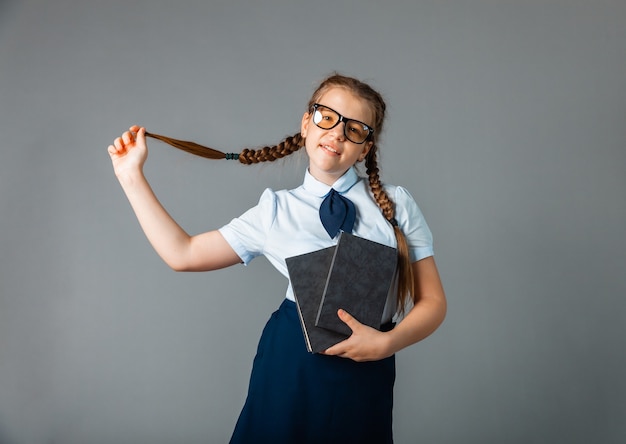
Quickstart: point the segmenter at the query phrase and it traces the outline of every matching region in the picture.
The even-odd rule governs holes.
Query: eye
[[[365,126],[357,125],[353,125],[355,124],[348,126],[348,130],[352,133],[361,135],[367,133],[368,131],[366,127]]]

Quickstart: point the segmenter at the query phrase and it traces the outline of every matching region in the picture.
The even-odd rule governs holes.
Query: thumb
[[[129,128],[129,130],[136,140],[141,139],[145,140],[146,136],[146,131],[145,127],[141,127],[137,125],[134,125]]]
[[[342,321],[353,331],[361,325],[362,324],[358,321],[351,315],[346,311],[342,309],[339,309],[337,313],[337,314],[341,321]]]
[[[145,127],[140,127],[136,125],[135,125],[130,128],[130,129],[134,136],[136,143],[140,145],[141,146],[147,147],[146,131]]]

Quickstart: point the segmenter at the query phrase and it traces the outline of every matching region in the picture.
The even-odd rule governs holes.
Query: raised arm
[[[124,132],[122,136],[115,139],[114,143],[107,148],[111,159],[115,173],[132,207],[143,230],[151,244],[162,259],[175,271],[207,271],[226,267],[242,261],[218,231],[212,231],[193,236],[188,235],[167,212],[158,200],[143,173],[143,167],[148,155],[145,132],[145,128],[133,125],[129,131]]]

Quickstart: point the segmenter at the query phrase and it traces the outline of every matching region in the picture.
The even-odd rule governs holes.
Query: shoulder
[[[277,193],[273,190],[269,188],[266,188],[259,198],[257,204],[250,208],[241,215],[231,221],[231,225],[234,223],[245,223],[249,225],[261,227],[263,226],[268,227],[272,224],[276,214],[277,200]]]
[[[281,193],[282,191],[277,192],[270,188],[266,188],[262,193],[259,199],[259,204],[267,202],[271,202],[276,200],[277,196],[277,193]]]
[[[398,185],[388,184],[384,184],[383,187],[387,193],[394,201],[398,201],[402,202],[411,201],[415,202],[415,200],[409,191],[405,187]]]
[[[395,205],[396,220],[406,237],[412,250],[412,260],[415,260],[432,255],[432,248],[433,240],[432,233],[428,225],[421,209],[411,193],[403,186],[388,185],[385,189]]]
[[[420,211],[416,200],[406,187],[396,185],[384,184],[383,187],[385,191],[390,198],[394,203],[398,212],[404,209],[411,211],[418,211],[421,216],[421,209]]]

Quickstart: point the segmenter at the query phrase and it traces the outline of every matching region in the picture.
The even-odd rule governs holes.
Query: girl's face
[[[313,113],[307,111],[302,118],[301,129],[302,136],[306,138],[305,148],[309,159],[309,173],[324,184],[331,185],[358,161],[363,160],[374,142],[368,141],[361,144],[354,143],[347,139],[344,133],[345,122],[339,122],[334,128],[326,130],[318,127],[313,121]],[[359,121],[373,127],[374,115],[367,102],[355,95],[345,88],[333,87],[321,96],[317,103],[335,111],[345,118]]]

